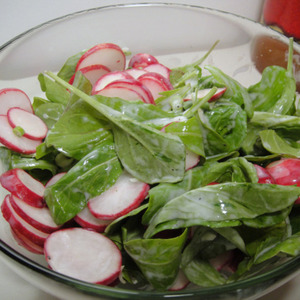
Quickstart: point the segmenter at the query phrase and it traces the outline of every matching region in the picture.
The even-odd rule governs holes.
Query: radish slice
[[[186,170],[188,170],[194,167],[198,164],[200,160],[200,156],[197,154],[187,149],[186,152],[185,169]]]
[[[177,276],[174,282],[170,288],[167,290],[172,291],[178,291],[184,289],[190,282],[181,269],[179,269]]]
[[[103,65],[99,65],[99,64],[97,65],[90,65],[79,70],[78,71],[82,72],[83,75],[89,80],[92,85],[94,85],[99,78],[106,74],[110,72],[110,69]],[[75,78],[76,72],[71,78],[69,81],[69,84],[73,84]]]
[[[96,95],[100,95],[108,97],[116,97],[120,98],[124,100],[131,101],[143,101],[144,103],[144,98],[139,93],[134,90],[125,87],[121,87],[117,86],[116,87],[112,86],[108,87],[108,86],[103,89],[97,92]]]
[[[45,138],[47,134],[48,130],[48,129],[45,123],[39,117],[20,108],[17,108],[13,107],[15,108],[10,108],[7,113],[8,121],[12,128],[14,128],[18,126],[22,128],[24,131],[24,137],[34,140],[40,140]]]
[[[150,90],[154,100],[161,96],[160,93],[166,91],[173,89],[172,85],[171,84],[166,78],[161,75],[157,73],[152,72],[148,72],[139,77],[138,80],[141,83]]]
[[[11,204],[17,214],[32,226],[43,232],[48,233],[50,233],[60,228],[53,220],[53,219],[49,210],[47,206],[40,208],[34,207],[28,204],[17,197],[13,195],[12,195],[10,199]]]
[[[8,118],[6,115],[0,115],[0,143],[1,143],[5,146],[11,150],[19,153],[28,154],[32,154],[36,152],[36,147],[40,145],[43,142],[40,140],[35,140],[29,139],[23,136],[20,137],[15,134],[12,127],[11,127],[9,123]]]
[[[149,65],[153,64],[158,63],[158,61],[155,57],[150,54],[144,53],[140,53],[133,55],[128,64],[128,67],[133,68],[144,68]]]
[[[35,254],[43,255],[44,253],[44,248],[36,244],[31,241],[24,235],[20,232],[16,230],[11,227],[11,231],[12,235],[18,244],[29,251]]]
[[[0,181],[1,185],[11,193],[23,201],[32,206],[37,207],[43,207],[45,204],[43,197],[45,188],[43,184],[34,178],[22,169],[15,168],[7,171],[0,176]]]
[[[159,63],[155,63],[157,64],[151,64],[144,68],[145,71],[150,72],[154,72],[159,74],[163,76],[168,80],[170,80],[170,74],[171,70],[165,66]]]
[[[124,79],[122,80],[118,80],[114,81],[107,85],[107,87],[122,87],[130,89],[135,91],[140,95],[142,96],[143,102],[153,104],[155,103],[151,93],[148,89],[147,87],[146,87],[137,80],[133,79]]]
[[[61,178],[66,174],[66,172],[63,172],[59,173],[55,175],[46,183],[45,187],[48,187],[54,184]]]
[[[121,271],[122,259],[121,253],[117,246],[108,238],[101,234],[96,232],[81,228],[69,228],[53,232],[47,239],[44,246],[45,256],[50,268],[55,271],[77,279],[93,283],[107,285],[113,282],[119,275]]]
[[[135,79],[139,79],[137,78],[144,74],[148,72],[143,69],[131,68],[133,69],[127,69],[125,72],[131,76]]]
[[[105,228],[113,221],[109,220],[104,220],[97,218],[93,215],[91,213],[88,207],[86,207],[74,217],[75,222],[76,222],[81,226],[84,228],[90,229],[94,230],[98,232],[104,232]]]
[[[100,64],[105,66],[112,71],[120,71],[125,69],[126,58],[121,48],[117,45],[110,43],[102,43],[104,44],[99,44],[86,51],[79,60],[76,67],[76,71],[88,66],[93,65]]]
[[[4,218],[9,223],[13,230],[20,232],[25,236],[33,243],[43,247],[45,241],[49,234],[41,231],[32,226],[28,223],[16,213],[11,204],[10,200],[11,196],[7,195],[4,200],[1,206],[1,210]]]
[[[106,74],[99,78],[93,86],[92,93],[92,94],[96,94],[96,93],[104,88],[109,84],[117,80],[124,79],[133,79],[133,77],[126,72],[124,71],[115,71]]]
[[[31,102],[29,98],[22,90],[14,88],[5,88],[0,90],[0,115],[6,115],[8,110],[13,107],[18,107],[23,109],[33,114],[33,110]]]
[[[106,191],[98,196],[90,199],[88,203],[88,207],[93,215],[97,218],[100,218],[106,220],[113,220],[121,216],[126,214],[132,210],[138,207],[148,194],[149,185],[136,179],[132,177],[125,171],[118,179],[114,185]]]
[[[210,98],[209,102],[216,100],[222,96],[226,91],[226,87],[222,88],[218,88],[214,95]],[[197,98],[202,98],[207,95],[210,91],[211,89],[207,88],[209,89],[206,89],[198,90],[197,94]],[[192,99],[192,94],[190,94],[185,97],[184,101],[188,101]]]

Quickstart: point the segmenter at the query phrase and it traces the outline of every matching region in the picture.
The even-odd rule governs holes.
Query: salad
[[[282,261],[300,255],[299,207],[300,199],[300,108],[293,71],[293,42],[291,38],[287,68],[269,66],[263,72],[260,81],[246,88],[215,66],[202,65],[216,45],[211,48],[204,57],[192,64],[171,69],[161,63],[152,54],[142,53],[131,55],[115,44],[103,43],[69,57],[58,73],[48,72],[39,74],[38,79],[45,97],[34,97],[32,104],[27,95],[16,87],[0,90],[0,156],[5,166],[0,183],[9,192],[2,201],[1,210],[17,242],[33,253],[44,255],[49,267],[58,272],[92,283],[160,290],[179,290],[189,286],[207,287],[224,284],[252,276]]]

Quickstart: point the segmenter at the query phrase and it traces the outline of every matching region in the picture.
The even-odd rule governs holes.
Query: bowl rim
[[[52,280],[71,286],[77,290],[89,295],[106,296],[115,297],[120,295],[134,297],[131,299],[140,299],[135,297],[154,298],[170,298],[174,296],[177,298],[184,297],[206,296],[212,296],[226,292],[236,292],[242,289],[251,288],[255,286],[259,286],[269,281],[271,285],[292,275],[297,276],[300,272],[300,256],[293,257],[271,270],[259,275],[255,275],[249,278],[222,285],[210,287],[199,287],[199,289],[175,291],[167,291],[163,292],[155,291],[134,290],[100,285],[94,284],[76,279],[56,272],[46,267],[35,262],[31,259],[20,253],[15,250],[0,238],[0,250],[6,256],[18,263]],[[196,9],[205,12],[216,12],[225,14],[257,24],[273,32],[275,36],[282,38],[287,41],[288,37],[272,28],[252,19],[219,9],[211,8],[194,4],[165,2],[136,2],[129,3],[105,5],[78,11],[55,18],[37,25],[17,35],[0,46],[0,53],[8,47],[24,37],[40,29],[68,19],[81,15],[106,9],[113,9],[120,8],[161,6],[165,7],[169,6],[187,9]],[[297,44],[295,48],[300,49]]]

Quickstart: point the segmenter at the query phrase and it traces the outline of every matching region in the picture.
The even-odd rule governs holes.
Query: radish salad
[[[215,66],[203,64],[215,45],[199,60],[192,64],[170,69],[149,53],[129,54],[116,44],[102,43],[69,57],[58,73],[48,72],[38,74],[38,80],[45,97],[34,97],[32,103],[25,92],[15,88],[0,89],[0,156],[5,168],[0,178],[0,184],[8,191],[0,208],[16,242],[35,254],[44,255],[49,267],[55,271],[81,280],[99,284],[174,291],[190,286],[209,287],[228,283],[252,276],[291,257],[298,256],[300,251],[300,143],[300,110],[293,73],[293,41],[290,40],[287,69],[271,65],[263,71],[260,81],[246,88]]]

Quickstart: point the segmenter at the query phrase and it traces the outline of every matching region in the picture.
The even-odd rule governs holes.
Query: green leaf
[[[181,257],[181,253],[187,238],[187,231],[184,231],[184,233],[177,237],[168,239],[137,239],[128,241],[124,243],[125,251],[132,257],[143,273],[144,275],[153,287],[158,290],[166,290],[175,280],[179,267]]]
[[[47,188],[46,188],[44,197],[53,217],[54,221],[58,224],[63,224],[71,219],[85,207],[89,199],[102,193],[115,183],[122,171],[122,169],[115,152],[113,144],[111,141],[104,141],[88,154],[84,157],[73,167],[58,181],[53,185]]]
[[[216,67],[212,66],[206,66],[206,68],[219,83],[227,87],[226,91],[222,97],[230,100],[243,107],[243,108],[247,114],[248,118],[251,118],[253,114],[253,108],[252,103],[250,97],[246,88],[244,87],[238,82],[226,74]]]
[[[57,75],[64,80],[68,82],[74,74],[75,72],[76,66],[79,60],[84,53],[86,51],[82,51],[68,58],[61,69],[60,70]]]
[[[265,149],[272,153],[277,154],[284,154],[300,158],[300,148],[297,148],[293,147],[286,141],[278,135],[276,133],[274,130],[264,130],[259,133],[262,143]]]
[[[70,95],[67,89],[58,84],[59,83],[54,82],[45,76],[42,73],[38,75],[38,79],[40,83],[41,87],[41,90],[46,93],[46,97],[52,102],[56,103],[60,103],[64,105],[67,105],[68,101],[69,101]]]
[[[145,237],[152,236],[161,230],[183,228],[198,225],[211,226],[209,227],[216,228],[241,225],[244,219],[256,218],[257,216],[282,210],[293,204],[300,194],[300,188],[293,186],[282,186],[269,184],[247,183],[224,183],[202,187],[189,191],[182,195],[173,199],[160,209],[160,211],[155,215],[145,233]]]

